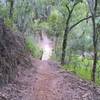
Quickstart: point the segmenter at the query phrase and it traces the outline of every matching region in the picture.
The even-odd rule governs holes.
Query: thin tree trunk
[[[95,25],[96,27],[95,22],[95,16],[92,17],[93,27],[93,41],[94,53],[93,63],[92,74],[92,81],[95,82],[95,75],[96,71],[97,59],[97,43],[96,30]]]
[[[64,65],[65,61],[66,51],[67,42],[68,32],[68,28],[65,29],[64,37],[63,38],[65,39],[63,39],[62,52],[61,60],[61,64]]]
[[[12,0],[10,2],[10,9],[9,16],[11,19],[13,15],[13,11],[14,1]]]
[[[95,82],[95,79],[96,75],[95,77],[96,72],[97,60],[97,38],[96,25],[95,21],[96,13],[97,4],[97,0],[95,0],[95,4],[94,13],[90,13],[92,14],[92,18],[93,30],[93,41],[94,55],[93,62],[92,75],[92,81]]]
[[[68,5],[66,5],[67,9],[69,13],[66,23],[66,26],[63,38],[62,49],[61,62],[62,65],[64,65],[65,61],[66,52],[67,42],[69,31],[70,31],[69,24],[73,11],[75,7],[79,2],[76,2],[73,6],[71,10],[70,9]]]

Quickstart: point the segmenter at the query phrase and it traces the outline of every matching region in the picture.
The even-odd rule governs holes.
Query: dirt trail
[[[82,80],[77,77],[74,76],[69,73],[63,72],[59,69],[59,66],[55,63],[48,61],[43,61],[45,62],[40,62],[40,64],[37,69],[37,73],[36,78],[37,79],[33,89],[34,99],[32,100],[100,100],[100,97],[97,96],[96,91],[95,91],[91,88],[92,87],[88,85],[87,82],[86,82]]]
[[[41,48],[43,51],[42,60],[46,60],[50,59],[50,58],[52,54],[53,45],[52,47],[53,44],[52,41],[49,39],[46,33],[42,33],[42,41],[41,39],[39,44]]]
[[[92,85],[89,83],[80,79],[80,78],[70,73],[63,71],[62,70],[58,64],[54,62],[50,61],[46,61],[34,60],[32,58],[33,66],[34,67],[28,68],[22,71],[22,73],[19,73],[19,76],[16,81],[12,83],[7,85],[8,86],[0,87],[0,99],[1,100],[100,100],[100,88],[97,88],[93,89],[93,85]],[[5,97],[5,99],[1,99],[3,97]]]
[[[59,77],[59,76],[56,71],[55,71],[49,66],[47,62],[44,61],[39,67],[38,65],[37,76],[36,75],[37,79],[34,90],[35,98],[34,100],[58,100],[61,98],[57,99],[58,92],[57,94],[57,91],[56,86],[55,86],[57,82],[57,80]]]

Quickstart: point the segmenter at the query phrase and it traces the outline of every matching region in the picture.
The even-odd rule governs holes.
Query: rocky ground
[[[33,66],[31,68],[23,69],[23,71],[19,72],[18,76],[15,80],[15,81],[10,84],[0,87],[0,100],[100,100],[100,92],[99,88],[95,87],[91,84],[70,73],[63,71],[57,63],[50,61],[44,61],[36,60],[32,59]]]

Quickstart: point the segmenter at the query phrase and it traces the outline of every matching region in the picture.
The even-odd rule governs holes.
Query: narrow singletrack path
[[[55,72],[45,60],[44,63],[43,61],[39,67],[38,65],[37,74],[36,78],[37,76],[37,81],[36,82],[34,91],[35,95],[35,100],[56,100],[60,100],[60,98],[58,99],[59,93],[56,87],[58,78],[60,77],[59,74],[58,75],[56,70]]]
[[[58,65],[59,64],[54,63],[50,61],[40,61],[40,63],[38,67],[37,66],[37,71],[36,80],[33,91],[34,96],[34,100],[100,100],[100,98],[98,99],[96,95],[96,91],[94,94],[94,90],[90,89],[92,88],[88,86],[87,82],[84,81],[75,76],[70,74],[71,73],[68,73],[61,71]]]
[[[42,59],[40,60],[46,60],[50,59],[50,58],[52,54],[53,45],[52,47],[53,43],[48,37],[45,32],[44,34],[43,32],[42,37],[42,41],[41,39],[39,44],[42,50],[43,50]]]

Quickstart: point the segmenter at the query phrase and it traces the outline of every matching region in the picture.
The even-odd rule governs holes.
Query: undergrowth
[[[27,49],[31,54],[34,58],[40,58],[42,53],[42,51],[37,42],[30,36],[26,38],[26,47]]]
[[[72,57],[71,61],[70,61],[68,65],[67,63],[64,67],[65,70],[66,68],[66,70],[74,73],[83,79],[91,81],[91,76],[92,66],[93,60],[88,58],[81,59],[78,57]],[[99,59],[97,63],[96,76],[96,84],[99,85],[100,85],[100,61]]]

